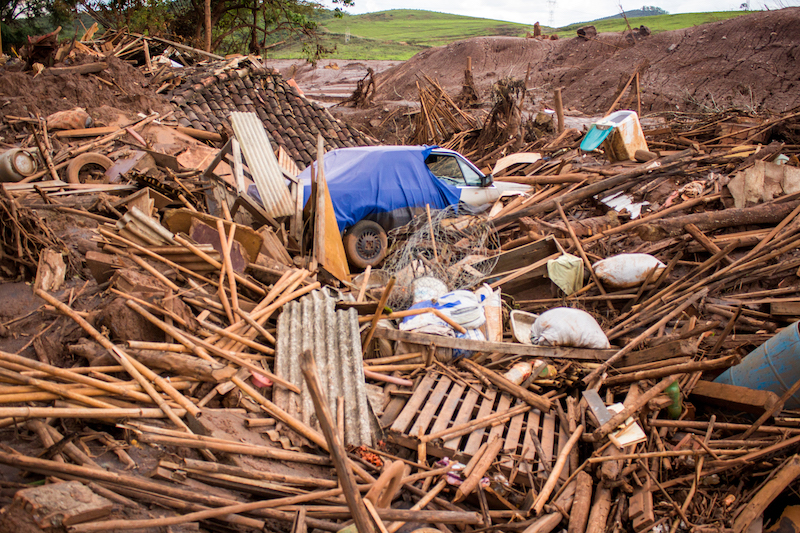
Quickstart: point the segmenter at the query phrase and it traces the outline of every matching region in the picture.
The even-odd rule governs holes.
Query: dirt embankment
[[[109,106],[127,114],[147,113],[151,111],[164,112],[171,110],[171,106],[165,97],[155,94],[155,88],[149,88],[145,76],[140,70],[113,56],[103,59],[109,66],[101,72],[89,76],[75,73],[54,75],[43,73],[35,77],[29,72],[21,72],[21,64],[5,69],[0,77],[0,104],[4,115],[26,116],[30,114],[46,116],[57,111],[66,110],[78,106],[88,110]],[[68,66],[94,61],[91,57],[84,57],[79,61]]]
[[[562,87],[565,105],[589,113],[604,113],[638,65],[647,65],[640,79],[644,111],[715,109],[733,107],[756,111],[784,112],[800,105],[800,70],[796,67],[800,54],[800,41],[796,38],[800,17],[800,8],[787,8],[782,10],[756,13],[716,23],[662,33],[637,40],[632,44],[619,34],[601,34],[594,40],[570,39],[544,41],[506,37],[487,37],[471,39],[428,50],[378,76],[377,101],[415,100],[417,93],[415,82],[425,74],[435,79],[452,94],[460,90],[468,57],[472,58],[473,74],[480,96],[486,100],[492,83],[505,76],[524,78],[530,65],[529,83],[534,104],[548,102],[553,88]]]

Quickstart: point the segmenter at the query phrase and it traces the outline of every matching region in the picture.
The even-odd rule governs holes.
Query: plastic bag
[[[661,261],[649,254],[635,253],[631,254],[621,254],[601,260],[593,265],[594,272],[604,285],[615,288],[628,288],[638,286],[645,282],[650,271],[655,267],[657,271],[651,279],[655,280],[666,267]]]
[[[457,323],[467,329],[474,329],[480,327],[485,323],[486,319],[481,298],[470,291],[462,290],[457,290],[438,298],[436,307]]]
[[[537,318],[531,329],[531,340],[533,344],[556,346],[567,346],[584,348],[605,349],[610,348],[610,344],[605,334],[593,317],[587,312],[577,309],[565,307],[561,307],[546,311]]]

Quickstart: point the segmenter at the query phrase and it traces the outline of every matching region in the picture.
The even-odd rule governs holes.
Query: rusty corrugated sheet
[[[242,152],[262,201],[265,210],[271,217],[279,217],[292,215],[295,211],[294,203],[263,125],[255,113],[247,112],[232,112],[230,118],[236,137],[240,144]]]
[[[300,354],[307,349],[313,353],[320,373],[319,377],[328,399],[332,415],[336,416],[336,399],[340,396],[344,397],[345,443],[349,445],[372,445],[371,414],[367,398],[363,369],[361,343],[359,332],[358,315],[355,309],[335,311],[335,300],[323,291],[314,291],[299,300],[286,304],[278,320],[275,365],[275,373],[302,389],[301,395],[279,388],[275,389],[273,399],[276,404],[293,416],[314,427],[318,427],[313,404],[300,369]]]

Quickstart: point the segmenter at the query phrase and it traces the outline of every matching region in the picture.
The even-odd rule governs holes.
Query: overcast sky
[[[553,21],[550,20],[550,5],[547,0],[463,0],[459,2],[440,0],[355,0],[355,6],[345,10],[353,15],[393,9],[421,9],[477,17],[508,21],[531,25],[537,21],[544,25],[564,26],[573,23],[587,21],[620,13],[620,0],[551,0],[553,7]],[[661,8],[672,14],[681,13],[738,10],[744,0],[671,0],[665,3],[656,3],[651,0],[621,0],[622,7],[626,10],[638,9],[645,5],[653,5]],[[800,0],[750,0],[752,9],[776,9],[779,4],[785,6],[800,4]]]

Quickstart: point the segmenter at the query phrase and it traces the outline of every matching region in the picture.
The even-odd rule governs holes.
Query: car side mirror
[[[489,175],[485,175],[481,177],[480,184],[481,187],[487,187],[493,184],[493,176],[494,175],[490,174]]]

